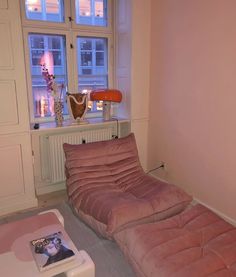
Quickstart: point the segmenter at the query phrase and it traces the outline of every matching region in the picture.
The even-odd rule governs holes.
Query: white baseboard
[[[14,199],[14,201],[11,201],[9,204],[5,205],[1,205],[0,212],[0,216],[6,215],[11,213],[18,212],[22,210],[31,209],[29,208],[37,207],[38,205],[38,203],[37,198],[31,197],[33,198],[30,198],[22,196],[21,198]]]
[[[163,182],[168,183],[168,181],[158,176],[153,173],[146,173],[149,175],[157,179],[158,180],[162,181]]]
[[[193,202],[192,200],[191,204],[194,205],[198,203],[206,207],[215,213],[226,221],[235,226],[236,226],[236,220],[233,219],[229,217],[228,216],[207,204],[197,198],[193,197]],[[169,183],[167,181],[151,173],[148,175],[150,175],[155,178],[163,182]]]
[[[36,193],[37,195],[41,195],[50,193],[62,190],[65,190],[66,188],[65,182],[60,182],[60,183],[48,185],[46,186],[36,187]]]
[[[236,220],[233,219],[229,217],[223,213],[212,207],[207,204],[196,198],[193,198],[193,204],[199,203],[200,204],[206,207],[215,213],[226,221],[235,226],[236,226]]]

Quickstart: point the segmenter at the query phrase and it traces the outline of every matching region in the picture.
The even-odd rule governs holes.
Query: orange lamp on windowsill
[[[90,96],[90,100],[93,101],[103,101],[103,119],[106,120],[110,120],[111,118],[111,102],[115,102],[120,103],[122,99],[122,94],[119,90],[113,89],[97,89],[99,90],[95,90],[91,91]]]

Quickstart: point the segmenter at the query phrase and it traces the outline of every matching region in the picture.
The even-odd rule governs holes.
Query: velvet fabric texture
[[[121,231],[115,235],[115,239],[133,266],[138,276],[147,277],[200,277],[204,276],[219,277],[231,277],[236,276],[236,228],[228,223],[205,207],[198,205],[178,215],[160,222],[141,225]]]
[[[106,141],[75,145],[63,144],[66,160],[65,164],[67,180],[66,181],[69,200],[72,205],[79,215],[82,214],[84,219],[91,227],[104,236],[111,238],[115,232],[126,226],[128,224],[137,222],[141,220],[147,219],[154,215],[162,215],[170,216],[184,209],[192,199],[182,190],[173,185],[168,184],[157,180],[149,175],[145,174],[140,164],[134,134],[130,134],[128,137]]]

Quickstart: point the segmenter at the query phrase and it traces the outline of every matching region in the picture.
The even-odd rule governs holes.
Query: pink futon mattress
[[[64,144],[64,148],[66,159],[65,163],[67,180],[66,181],[69,200],[77,215],[96,231],[107,238],[112,238],[114,233],[128,226],[143,222],[147,222],[159,220],[176,214],[183,210],[191,201],[191,197],[181,189],[176,186],[162,182],[144,173],[140,163],[134,135],[130,134],[128,137],[106,141],[75,145]]]
[[[127,229],[115,234],[115,239],[133,266],[138,276],[147,277],[200,277],[204,276],[215,277],[231,277],[236,276],[236,228],[231,225],[206,208],[200,205],[197,205],[178,215],[160,222],[141,225]]]

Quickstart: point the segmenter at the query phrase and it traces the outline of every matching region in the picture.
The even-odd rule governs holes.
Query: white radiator
[[[53,183],[61,182],[65,180],[64,168],[64,164],[65,160],[63,148],[63,143],[77,144],[107,140],[112,139],[112,135],[113,127],[104,128],[70,133],[56,134],[48,136],[48,152],[49,161],[50,170],[49,168],[50,181]]]

